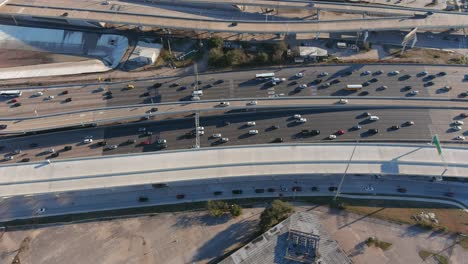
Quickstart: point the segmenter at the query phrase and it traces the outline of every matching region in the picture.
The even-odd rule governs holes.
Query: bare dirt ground
[[[2,58],[0,61],[0,68],[14,67],[32,65],[52,63],[63,62],[81,61],[89,59],[84,57],[66,55],[35,51],[23,50],[0,49],[0,58]]]
[[[210,217],[205,211],[196,212],[166,213],[153,216],[146,216],[107,221],[63,225],[26,230],[12,231],[0,235],[0,263],[11,263],[18,258],[21,264],[36,263],[113,263],[165,263],[169,264],[190,263],[206,263],[226,253],[252,238],[258,224],[258,218],[263,209],[263,204],[256,208],[245,209],[240,217],[233,219],[226,218],[218,219]],[[418,254],[419,250],[426,250],[447,256],[452,264],[461,264],[468,256],[468,251],[461,248],[453,234],[428,231],[411,225],[391,223],[365,215],[361,215],[320,206],[297,204],[296,211],[311,210],[318,214],[324,226],[352,259],[356,263],[423,263]],[[368,247],[364,242],[370,235],[393,245],[386,251],[376,247]]]

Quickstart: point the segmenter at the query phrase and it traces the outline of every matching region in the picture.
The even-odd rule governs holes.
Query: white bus
[[[354,84],[356,85],[346,85],[345,90],[349,90],[354,91],[360,90],[364,87],[363,86],[359,84]]]
[[[18,97],[22,95],[22,91],[18,90],[3,90],[5,91],[0,91],[0,96],[9,97]]]
[[[256,79],[268,79],[273,78],[275,77],[275,73],[262,73],[260,74],[256,74]]]

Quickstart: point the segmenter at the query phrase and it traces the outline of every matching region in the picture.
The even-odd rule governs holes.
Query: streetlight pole
[[[357,141],[354,146],[353,150],[347,163],[347,165],[342,177],[339,184],[337,188],[337,191],[334,197],[335,202],[336,201],[341,191],[342,186],[346,175],[353,157],[355,153],[358,143],[358,141]]]

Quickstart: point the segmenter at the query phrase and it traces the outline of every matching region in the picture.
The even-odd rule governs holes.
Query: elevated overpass
[[[111,156],[96,158],[76,159],[19,165],[0,166],[0,192],[2,197],[44,194],[139,185],[149,185],[157,183],[186,182],[197,182],[206,180],[228,181],[231,177],[250,179],[254,177],[272,177],[276,175],[305,176],[336,174],[350,174],[424,176],[468,177],[468,148],[447,147],[443,149],[445,163],[432,145],[369,144],[280,144],[278,145],[262,145],[175,151],[145,154]]]
[[[399,16],[380,18],[370,18],[347,20],[319,21],[305,21],[301,20],[283,21],[250,21],[238,20],[236,26],[231,25],[232,19],[226,20],[198,17],[161,15],[153,13],[149,5],[134,6],[126,11],[112,10],[112,5],[100,5],[101,1],[96,1],[91,5],[83,6],[83,2],[66,0],[58,1],[41,1],[13,0],[0,8],[0,14],[7,16],[44,19],[44,21],[55,21],[65,23],[69,21],[82,21],[94,23],[105,22],[115,24],[124,24],[142,26],[151,26],[187,30],[218,32],[259,33],[308,33],[331,32],[353,32],[365,30],[382,31],[418,28],[424,30],[434,29],[463,28],[468,26],[468,16],[462,13],[437,12],[426,18],[413,18],[414,10],[392,9],[392,12],[398,12]],[[336,11],[350,12],[365,11],[366,6],[351,6],[337,5],[333,7]],[[378,12],[376,8],[372,7],[370,12]],[[318,8],[319,4],[313,7]]]

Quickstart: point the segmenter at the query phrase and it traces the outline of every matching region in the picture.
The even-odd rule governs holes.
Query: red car
[[[148,139],[144,141],[141,143],[144,145],[150,145],[151,143],[152,142]]]
[[[468,117],[468,113],[462,113],[461,112],[460,117],[464,118]]]
[[[345,131],[343,130],[339,130],[335,133],[338,135],[342,135],[345,134]]]
[[[299,186],[296,186],[292,187],[292,189],[293,192],[298,192],[302,191],[302,188]]]
[[[18,101],[18,99],[13,99],[8,102],[12,103],[17,103]]]
[[[454,193],[452,192],[447,192],[446,191],[445,196],[449,197],[453,197],[454,195]]]

